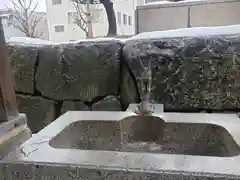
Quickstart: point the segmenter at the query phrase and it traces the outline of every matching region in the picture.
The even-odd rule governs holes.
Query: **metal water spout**
[[[154,54],[157,54],[149,50],[145,52],[147,53],[142,54],[142,55],[139,59],[141,65],[143,69],[143,71],[141,74],[140,79],[139,77],[141,87],[142,95],[140,104],[138,105],[137,114],[147,116],[151,115],[154,111],[154,106],[151,101],[152,80],[152,59],[155,57]],[[148,61],[147,66],[144,66],[143,62],[142,61],[143,59]],[[151,47],[149,44],[148,49],[151,49]]]

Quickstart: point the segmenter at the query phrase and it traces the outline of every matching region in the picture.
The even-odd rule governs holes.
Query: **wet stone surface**
[[[92,41],[75,44],[65,44],[53,46],[45,46],[40,49],[39,54],[40,61],[37,70],[36,78],[37,90],[43,94],[43,95],[55,100],[72,100],[91,101],[97,97],[102,97],[108,95],[117,95],[119,87],[120,71],[120,59],[119,61],[121,45],[119,41],[112,41],[102,41],[96,42]]]
[[[145,40],[134,40],[127,42],[124,48],[124,56],[128,63],[136,79],[139,79],[142,69],[143,71],[142,64],[146,66],[149,60],[149,57],[142,59],[142,63],[138,58],[150,51],[150,54],[156,54],[152,64],[153,76],[153,82],[152,87],[153,95],[152,99],[159,103],[163,103],[166,109],[235,109],[240,107],[239,100],[240,80],[240,58],[239,54],[240,50],[240,36],[231,36],[194,37]],[[140,91],[140,86],[138,83],[138,88]]]
[[[83,121],[75,122],[69,125],[50,141],[50,145],[55,148],[72,149],[91,150],[98,151],[96,150],[128,152],[145,152],[154,153],[194,155],[224,157],[232,157],[240,154],[240,149],[228,131],[220,126],[208,124],[188,123],[163,123],[159,118],[144,117],[144,119],[138,118],[135,116],[131,116],[118,122],[110,121]]]
[[[30,46],[18,45],[8,44],[7,49],[8,47],[8,56],[10,60],[14,82],[14,87],[17,92],[30,93],[34,94],[34,83],[35,67],[37,59],[37,48],[35,47]]]
[[[63,114],[67,112],[68,111],[85,111],[89,110],[89,107],[87,105],[80,101],[64,101],[61,108],[61,114]]]
[[[118,98],[114,96],[108,96],[103,99],[97,102],[92,105],[92,110],[95,111],[121,111],[121,106],[120,102]]]
[[[25,95],[17,95],[17,102],[19,110],[21,113],[25,113],[27,116],[28,121],[27,122],[29,127],[32,131],[34,133],[38,132],[50,123],[55,119],[54,102],[55,101],[45,99],[40,97]]]
[[[130,72],[132,72],[129,66],[126,61],[127,60],[122,59],[121,64],[122,62],[121,74],[120,91],[120,99],[123,107],[126,109],[128,108],[129,104],[135,103],[139,103],[140,102],[140,98],[137,86],[136,80],[132,73]]]

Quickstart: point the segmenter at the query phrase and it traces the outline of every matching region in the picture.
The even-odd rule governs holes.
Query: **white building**
[[[136,6],[146,5],[144,4],[146,4],[146,0],[136,0]],[[135,9],[136,9],[136,8],[135,7]]]
[[[140,6],[145,5],[149,3],[155,3],[163,1],[172,2],[177,1],[175,2],[180,1],[187,1],[185,0],[136,0],[136,6]]]
[[[19,22],[14,22],[14,20],[11,15],[11,12],[7,10],[0,10],[0,16],[2,20],[2,22],[5,38],[7,40],[11,38],[12,37],[26,37],[26,35],[21,31],[13,26],[12,24],[15,24]],[[39,22],[36,27],[36,33],[41,34],[39,33],[43,34],[42,35],[42,36],[38,38],[41,39],[47,40],[49,39],[49,35],[48,30],[46,17],[45,13],[39,12],[35,12],[36,17],[37,16],[41,16],[42,18]],[[42,33],[41,32],[44,32]]]
[[[83,30],[75,24],[74,25],[74,20],[73,15],[76,10],[73,4],[72,0],[46,0],[46,10],[48,22],[49,32],[49,39],[56,42],[63,41],[72,41],[81,39],[85,38],[85,34]],[[117,27],[117,36],[130,36],[135,34],[135,26],[134,21],[135,23],[134,15],[135,5],[134,0],[113,0],[114,8],[116,17]],[[93,20],[92,24],[93,28],[93,36],[95,37],[106,36],[108,29],[108,22],[106,13],[103,4],[97,4],[95,5],[91,5]]]

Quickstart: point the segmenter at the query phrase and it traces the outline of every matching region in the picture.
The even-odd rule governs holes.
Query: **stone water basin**
[[[238,155],[240,153],[240,149],[231,135],[226,129],[218,125],[209,123],[170,122],[165,123],[160,117],[148,116],[141,117],[137,116],[130,116],[118,121],[113,121],[87,120],[73,122],[56,135],[49,143],[53,148],[68,149],[93,150],[96,151],[110,151],[133,152],[146,152],[155,153],[176,154],[193,155],[210,156],[229,157]],[[181,120],[184,115],[171,113],[165,115],[177,120]],[[193,114],[191,120],[193,122],[203,115]]]
[[[34,166],[34,172],[38,172],[41,165],[48,167],[41,171],[41,176],[47,177],[54,173],[54,176],[59,177],[59,169],[67,169],[70,171],[72,166],[77,167],[76,173],[79,177],[83,176],[82,171],[88,169],[94,171],[96,176],[102,176],[108,171],[114,171],[120,179],[130,175],[137,176],[160,176],[163,180],[190,178],[194,176],[206,177],[210,178],[209,174],[214,174],[215,178],[222,177],[225,179],[229,176],[239,179],[240,175],[239,167],[240,161],[239,151],[240,137],[240,124],[239,117],[234,114],[215,114],[193,113],[154,113],[153,116],[140,118],[133,112],[117,112],[71,111],[63,115],[49,125],[24,143],[21,147],[4,158],[4,162],[17,164],[26,167],[26,163],[32,169]],[[98,171],[104,171],[103,174]]]

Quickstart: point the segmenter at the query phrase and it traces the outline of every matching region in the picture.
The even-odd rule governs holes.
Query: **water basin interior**
[[[71,149],[92,150],[118,151],[127,152],[149,152],[154,153],[177,154],[193,155],[208,156],[229,157],[238,155],[240,151],[240,148],[226,129],[220,126],[209,124],[185,123],[171,123],[169,122],[165,123],[159,118],[150,116],[140,120],[139,116],[132,116],[119,121],[78,121],[71,124],[62,131],[50,141],[50,145],[55,148]]]

